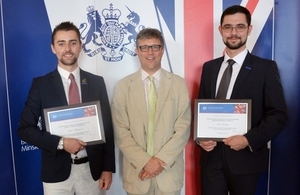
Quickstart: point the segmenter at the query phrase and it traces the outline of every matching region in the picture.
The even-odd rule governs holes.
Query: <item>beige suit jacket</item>
[[[184,79],[172,73],[162,70],[158,92],[157,110],[155,120],[154,147],[154,156],[164,161],[167,165],[163,171],[156,178],[160,190],[166,192],[170,192],[178,190],[182,188],[183,184],[184,166],[183,151],[190,135],[190,125],[191,119],[190,100],[186,84]],[[150,179],[140,180],[138,176],[141,171],[146,164],[152,157],[146,151],[147,129],[147,111],[146,100],[140,70],[119,81],[116,86],[112,103],[112,113],[114,128],[115,141],[123,155],[123,187],[127,192],[135,194],[145,194],[149,189],[150,183]]]

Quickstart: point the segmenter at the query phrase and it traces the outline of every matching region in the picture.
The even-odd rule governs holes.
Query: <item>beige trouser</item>
[[[126,193],[129,195],[179,195],[181,194],[181,190],[176,191],[168,193],[165,193],[161,191],[160,190],[158,186],[155,178],[152,178],[151,181],[150,187],[149,191],[145,194],[136,194]]]
[[[51,183],[47,183],[43,182],[44,195],[72,195],[76,194],[77,195],[100,195],[99,180],[95,181],[93,179],[90,172],[89,163],[87,162],[88,163],[78,164],[79,165],[72,164],[71,172],[69,178],[66,180],[62,182]]]

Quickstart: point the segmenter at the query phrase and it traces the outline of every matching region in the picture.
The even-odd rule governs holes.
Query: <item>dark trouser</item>
[[[230,195],[255,195],[256,188],[260,173],[254,174],[234,174],[229,171],[224,153],[224,144],[219,144],[214,150],[218,150],[213,152],[207,160],[204,167],[201,168],[201,195],[228,195],[228,191]],[[248,168],[251,169],[251,167]]]

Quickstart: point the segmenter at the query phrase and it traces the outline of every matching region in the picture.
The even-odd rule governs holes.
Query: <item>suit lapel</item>
[[[211,79],[210,77],[211,81],[211,86],[210,86],[212,90],[211,91],[211,98],[215,98],[216,94],[216,85],[218,76],[220,69],[221,66],[223,61],[224,61],[224,57],[219,58],[216,62],[215,65],[212,69],[211,74]]]
[[[85,102],[89,101],[88,100],[88,79],[86,74],[80,69],[80,83],[79,83],[81,86],[81,93],[82,103]]]
[[[246,79],[248,75],[251,71],[253,67],[253,63],[252,54],[248,53],[244,61],[239,73],[235,82],[234,87],[231,96],[231,98],[235,99],[234,98],[238,97],[238,93],[241,89],[245,80]]]
[[[51,79],[52,84],[49,85],[52,86],[53,86],[53,93],[56,93],[57,98],[58,96],[58,101],[62,102],[59,104],[64,105],[68,105],[68,102],[66,97],[65,92],[62,81],[61,77],[59,73],[56,68],[56,70],[52,72]]]
[[[147,108],[146,103],[145,94],[141,77],[141,73],[142,72],[138,71],[136,73],[131,76],[130,85],[130,96],[134,97],[133,98],[133,106],[135,106],[145,126],[146,127],[147,127],[148,119]]]
[[[172,79],[171,80],[171,75],[166,71],[162,69],[161,76],[159,83],[158,98],[156,109],[155,122],[155,124],[157,120],[160,115],[162,109],[171,89]]]

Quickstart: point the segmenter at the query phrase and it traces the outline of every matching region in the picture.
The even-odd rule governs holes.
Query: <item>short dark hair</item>
[[[157,29],[153,28],[145,28],[141,30],[138,34],[136,38],[136,48],[138,48],[138,41],[142,39],[156,38],[160,40],[162,47],[164,47],[164,39],[161,32]]]
[[[75,31],[78,36],[78,38],[81,44],[80,34],[79,30],[72,22],[66,21],[67,22],[63,22],[56,26],[53,31],[52,34],[52,46],[54,43],[54,38],[57,32],[60,31]]]
[[[240,13],[245,14],[246,18],[246,19],[248,26],[251,25],[251,15],[248,9],[242,6],[238,5],[235,5],[231,6],[225,9],[223,13],[222,14],[220,21],[220,25],[222,25],[224,18],[227,15],[232,15],[238,13]]]

